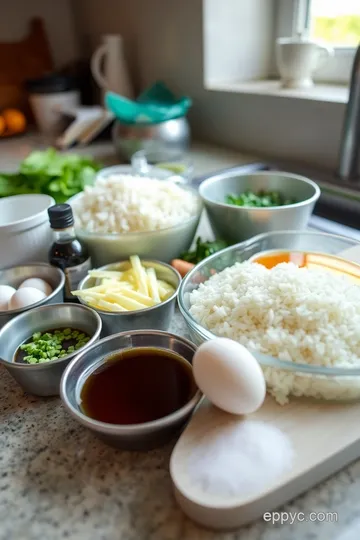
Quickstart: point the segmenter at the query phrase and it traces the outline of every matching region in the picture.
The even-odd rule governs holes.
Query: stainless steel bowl
[[[112,134],[113,143],[118,154],[121,158],[129,161],[134,153],[142,149],[153,150],[160,152],[170,150],[178,151],[179,153],[183,153],[189,148],[190,140],[190,128],[187,120],[184,116],[156,124],[133,124],[131,125],[120,123],[117,119],[114,124]]]
[[[17,266],[0,270],[0,285],[9,285],[17,289],[24,280],[35,277],[45,279],[53,289],[52,293],[44,299],[27,307],[14,310],[4,311],[0,311],[0,328],[10,320],[20,314],[43,305],[54,304],[63,302],[63,292],[65,281],[65,275],[60,269],[45,263],[35,263],[22,266]]]
[[[70,354],[63,358],[40,364],[26,364],[14,362],[14,357],[19,345],[31,337],[34,332],[50,330],[56,328],[72,327],[81,330],[92,337],[89,341],[80,351],[86,349],[99,339],[102,325],[99,315],[91,309],[77,304],[56,304],[40,307],[30,310],[9,321],[0,331],[0,362],[26,392],[40,396],[47,396],[58,395],[62,373],[70,361],[78,352]]]
[[[246,175],[240,175],[229,171],[209,178],[200,185],[199,192],[204,202],[211,225],[216,236],[225,240],[230,243],[236,243],[248,239],[257,234],[279,230],[302,230],[306,228],[316,202],[320,195],[320,189],[316,183],[304,177],[284,172],[262,172]],[[240,194],[248,190],[258,192],[262,190],[279,192],[286,198],[294,199],[298,202],[294,204],[268,208],[240,207],[225,203],[225,196],[231,193]]]
[[[163,280],[173,286],[175,290],[174,294],[164,301],[152,307],[140,310],[124,312],[115,312],[113,313],[93,308],[101,317],[103,325],[103,336],[111,335],[120,332],[150,328],[162,330],[167,330],[169,326],[174,313],[177,295],[181,280],[180,274],[171,266],[158,261],[142,260],[142,264],[145,268],[149,267],[153,267],[158,278]],[[126,270],[130,268],[129,260],[119,263],[107,265],[100,268],[102,270]],[[79,285],[79,289],[82,290],[95,286],[97,282],[96,278],[86,276]],[[87,306],[86,302],[79,298],[80,302]]]
[[[196,348],[195,344],[179,336],[170,333],[150,330],[125,332],[102,340],[78,355],[69,365],[63,375],[60,387],[60,394],[64,404],[70,414],[81,424],[89,429],[100,438],[109,444],[124,449],[147,450],[163,444],[171,439],[182,429],[201,399],[201,392],[198,390],[188,403],[178,410],[163,418],[150,422],[133,425],[114,425],[95,420],[85,415],[81,410],[79,403],[79,398],[83,384],[90,374],[105,362],[107,357],[120,350],[139,347],[155,347],[175,351],[191,364]]]

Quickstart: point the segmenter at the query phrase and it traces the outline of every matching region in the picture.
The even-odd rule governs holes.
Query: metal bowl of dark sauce
[[[194,381],[191,364],[196,346],[184,338],[165,332],[149,330],[126,332],[101,340],[78,355],[65,370],[61,383],[61,397],[70,414],[107,443],[125,449],[145,450],[164,444],[180,432],[201,399],[201,394]]]

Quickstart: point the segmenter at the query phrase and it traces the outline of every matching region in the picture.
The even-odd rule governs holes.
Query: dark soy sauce
[[[68,240],[57,240],[52,245],[49,252],[49,261],[52,265],[56,266],[64,271],[67,267],[74,267],[82,264],[87,261],[89,256],[85,246],[76,238]]]
[[[48,211],[51,227],[54,231],[55,240],[50,249],[48,257],[50,264],[59,268],[65,272],[65,282],[64,297],[65,301],[78,302],[77,298],[72,295],[71,291],[77,289],[80,282],[87,274],[91,267],[91,260],[86,246],[76,237],[74,229],[74,219],[71,206],[67,204],[60,204],[49,207]]]
[[[81,391],[80,400],[81,410],[88,416],[99,421],[114,424],[137,424],[153,421],[171,414],[186,404],[195,394],[197,389],[192,372],[192,366],[183,358],[179,355],[167,350],[148,347],[124,350],[110,357],[99,368],[89,375]]]

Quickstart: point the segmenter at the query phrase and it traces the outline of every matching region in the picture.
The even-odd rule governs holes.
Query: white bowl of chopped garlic
[[[132,255],[130,260],[111,264],[90,271],[80,284],[78,290],[72,292],[79,300],[83,304],[93,309],[100,315],[103,325],[103,336],[109,335],[123,331],[149,328],[163,330],[167,330],[174,312],[176,299],[181,280],[180,274],[168,264],[153,260],[142,260],[136,255]]]

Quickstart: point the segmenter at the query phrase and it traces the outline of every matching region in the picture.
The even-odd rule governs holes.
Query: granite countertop
[[[198,527],[185,517],[174,501],[168,469],[169,459],[173,444],[147,453],[125,452],[106,446],[67,415],[58,398],[37,398],[25,395],[4,369],[0,367],[0,540],[30,540],[68,538],[74,540],[298,540],[358,540],[360,536],[360,520],[358,516],[358,502],[360,494],[360,460],[280,510],[290,512],[338,512],[338,522],[299,522],[273,525],[260,520],[237,531],[226,533],[215,533]],[[250,160],[247,156],[200,145],[195,147],[193,158],[197,174]],[[33,141],[27,139],[16,146],[0,146],[0,170],[12,169],[23,155],[32,148]],[[169,329],[178,334],[187,335],[186,325],[177,311]],[[111,155],[111,147],[104,145],[95,151],[99,156],[107,152]]]

